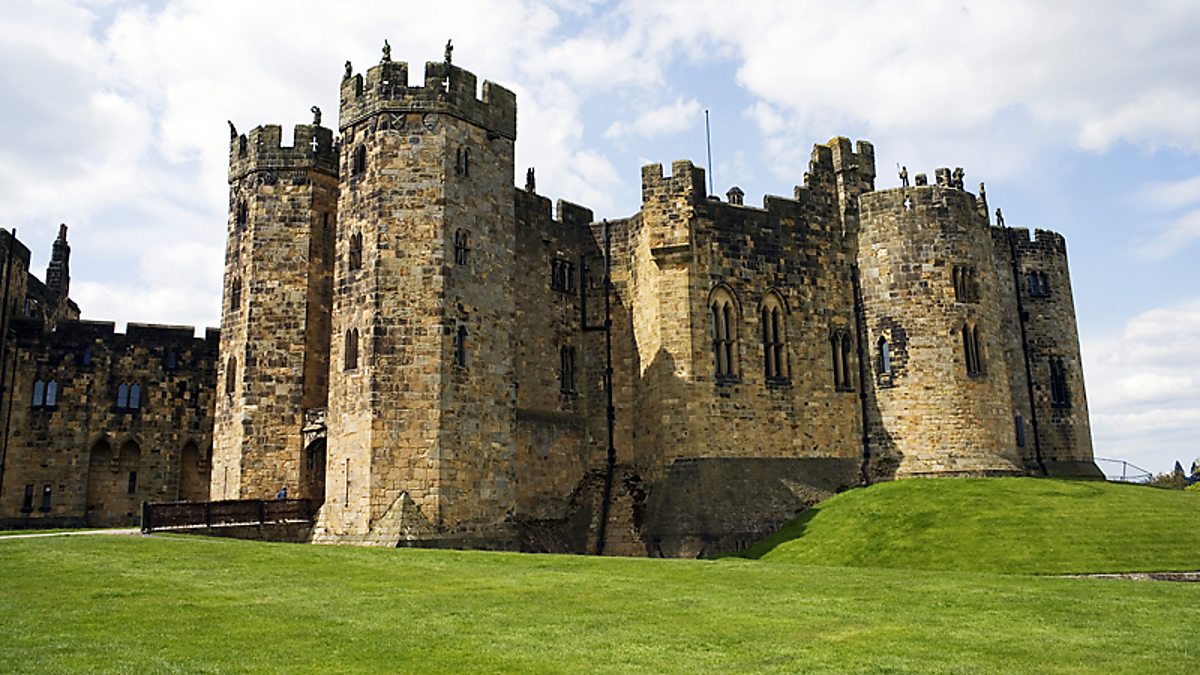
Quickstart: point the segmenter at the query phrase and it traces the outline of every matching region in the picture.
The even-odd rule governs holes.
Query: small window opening
[[[347,329],[345,336],[344,369],[348,371],[357,369],[358,363],[358,342],[359,334],[357,328]]]
[[[842,391],[853,391],[851,352],[852,344],[849,334],[845,330],[837,329],[830,338],[832,357],[835,389]]]
[[[952,278],[956,301],[960,302],[971,303],[978,302],[978,282],[976,269],[971,266],[954,266],[952,272]]]
[[[880,373],[884,375],[892,375],[892,363],[890,345],[886,338],[881,337],[878,342],[879,366]]]
[[[783,380],[789,378],[788,359],[786,346],[782,307],[772,293],[762,307],[761,316],[761,324],[764,360],[764,375],[769,380]]]
[[[41,502],[39,510],[43,512],[48,512],[51,510],[52,496],[52,486],[49,484],[45,484],[42,491]]]
[[[454,242],[454,259],[456,264],[461,265],[467,264],[470,249],[469,232],[460,229],[456,231]]]
[[[1032,297],[1046,297],[1050,295],[1050,291],[1046,274],[1044,272],[1032,271],[1027,274],[1028,293]]]
[[[551,289],[558,292],[569,293],[574,290],[574,274],[573,263],[560,259],[551,259]]]
[[[128,408],[131,410],[136,410],[140,407],[141,393],[141,388],[139,383],[133,383],[129,389],[129,403]]]
[[[166,354],[164,361],[165,368],[170,371],[176,370],[178,366],[178,353],[173,349],[169,349]]]
[[[964,324],[962,331],[963,346],[967,373],[970,376],[980,375],[984,373],[981,351],[981,341],[978,327],[970,324]]]
[[[128,407],[129,397],[129,386],[125,383],[120,383],[118,387],[117,400],[117,408],[124,409]]]
[[[57,400],[58,385],[57,381],[52,379],[46,384],[45,395],[45,407],[52,408],[56,406]]]
[[[225,378],[225,393],[228,395],[232,395],[236,389],[237,362],[235,357],[230,357],[227,362]]]
[[[243,200],[238,202],[236,208],[235,223],[239,228],[245,226],[248,222],[248,207],[246,202]]]
[[[39,378],[33,384],[32,407],[37,408],[43,407],[45,403],[45,382]]]
[[[1070,393],[1067,381],[1066,369],[1062,358],[1054,357],[1049,360],[1051,402],[1054,407],[1063,408],[1067,408],[1071,406]]]
[[[82,351],[80,358],[80,362],[82,366],[91,366],[93,359],[93,349],[90,345]]]
[[[239,311],[241,307],[242,291],[242,283],[240,277],[234,277],[230,285],[230,311],[235,312]]]
[[[467,367],[466,343],[468,332],[466,327],[460,325],[457,329],[455,336],[454,347],[454,356],[455,364],[460,367]]]
[[[575,349],[571,346],[563,346],[560,351],[560,390],[564,393],[573,393],[575,390]]]
[[[137,486],[137,470],[133,471],[130,471],[128,475],[127,488],[127,494],[132,495],[136,494]]]
[[[1015,415],[1014,420],[1016,441],[1017,447],[1025,447],[1025,431],[1023,419],[1022,415]]]
[[[21,510],[22,513],[29,513],[33,511],[34,491],[34,484],[26,484],[24,494]]]
[[[367,153],[365,145],[360,145],[354,152],[352,163],[352,176],[357,177],[361,177],[366,171]]]
[[[348,261],[348,266],[351,271],[359,270],[362,265],[363,238],[361,233],[355,233],[350,236],[349,242]]]

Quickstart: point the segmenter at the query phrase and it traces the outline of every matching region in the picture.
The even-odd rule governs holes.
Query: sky
[[[839,135],[875,143],[879,188],[897,187],[896,165],[932,175],[937,166],[964,166],[968,187],[986,181],[989,204],[1003,208],[1009,226],[1051,229],[1066,235],[1096,454],[1158,473],[1200,457],[1200,348],[1200,290],[1194,284],[1200,237],[1200,4],[1193,0],[1128,2],[1104,0],[957,2],[935,0],[811,2],[513,0],[345,2],[204,0],[0,0],[0,217],[0,227],[16,229],[41,277],[59,222],[70,226],[72,294],[87,319],[218,326],[227,200],[228,119],[243,133],[256,125],[308,123],[315,104],[336,124],[339,83],[346,59],[360,72],[378,62],[384,38],[417,82],[424,62],[441,60],[446,39],[453,39],[455,64],[516,91],[518,101],[517,177],[535,165],[539,193],[589,206],[600,217],[624,217],[639,209],[641,165],[687,158],[705,165],[705,109],[711,120],[714,184],[719,195],[736,183],[754,205],[766,194],[789,195],[802,178],[813,145]]]

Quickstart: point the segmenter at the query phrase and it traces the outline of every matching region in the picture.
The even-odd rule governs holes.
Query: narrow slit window
[[[892,375],[892,369],[891,349],[889,343],[886,338],[881,337],[878,342],[879,364],[880,373],[884,375]]]
[[[52,379],[46,384],[45,395],[45,407],[50,408],[55,407],[57,402],[58,386],[57,381]]]
[[[346,330],[344,345],[345,349],[344,360],[344,369],[348,371],[357,369],[358,363],[358,338],[359,336],[357,328]]]
[[[39,378],[34,382],[32,396],[32,406],[35,408],[39,408],[43,406],[45,402],[45,382]]]
[[[232,395],[236,388],[237,365],[237,361],[235,357],[228,358],[225,377],[225,391],[227,395]]]
[[[135,410],[139,409],[141,400],[141,388],[139,383],[132,383],[129,388],[129,400],[128,408],[131,410]]]
[[[34,492],[35,488],[33,484],[26,484],[24,494],[21,510],[22,513],[28,513],[33,511]]]
[[[460,229],[456,231],[454,242],[454,255],[455,263],[459,265],[467,265],[470,248],[470,240],[468,232]]]
[[[366,172],[367,157],[367,153],[365,145],[360,145],[354,152],[352,164],[352,175],[355,177],[360,177]]]
[[[564,393],[573,393],[575,390],[575,351],[573,346],[563,346],[560,351],[560,390]]]
[[[43,488],[40,508],[39,510],[43,512],[48,512],[51,510],[52,496],[52,486],[49,484],[45,484]]]
[[[454,360],[456,365],[460,367],[467,367],[467,362],[466,343],[468,334],[467,327],[459,325],[455,334],[454,349]]]
[[[128,407],[129,399],[129,385],[126,383],[120,383],[117,392],[117,409],[124,409]]]

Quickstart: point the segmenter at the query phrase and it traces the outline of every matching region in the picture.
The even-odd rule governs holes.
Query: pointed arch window
[[[879,370],[880,374],[886,376],[893,374],[892,364],[891,347],[886,337],[880,337],[878,342]]]
[[[761,310],[761,327],[764,361],[764,373],[767,380],[782,381],[790,377],[783,304],[776,293],[770,291],[764,299]]]
[[[56,407],[58,390],[58,384],[56,380],[52,379],[46,384],[45,393],[45,408],[51,408]]]
[[[225,393],[231,396],[234,392],[236,388],[237,365],[237,361],[235,357],[230,357],[227,362],[225,377]]]
[[[984,374],[984,367],[982,355],[982,343],[978,326],[974,324],[966,323],[962,329],[962,339],[967,373],[970,377]]]
[[[117,409],[125,409],[128,407],[129,399],[129,385],[123,382],[119,384],[117,392]]]
[[[129,388],[128,410],[136,410],[140,408],[141,394],[141,388],[139,383],[132,383]]]
[[[1028,295],[1031,297],[1046,297],[1050,295],[1050,291],[1047,276],[1044,272],[1036,271],[1030,271],[1027,275]]]
[[[717,378],[731,378],[737,376],[736,308],[732,294],[724,288],[717,288],[710,296],[711,331],[713,347],[714,373]]]
[[[355,370],[358,365],[358,357],[359,333],[357,328],[353,328],[346,331],[344,345],[344,368],[346,371]]]
[[[835,389],[842,391],[853,391],[851,350],[852,342],[848,332],[844,329],[839,328],[834,330],[830,338],[832,362]]]
[[[244,227],[248,222],[248,207],[245,200],[240,200],[236,206],[235,217],[235,223],[238,228]]]
[[[978,282],[976,269],[972,266],[954,266],[952,272],[952,281],[955,293],[955,297],[956,301],[966,303],[973,303],[978,302]]]

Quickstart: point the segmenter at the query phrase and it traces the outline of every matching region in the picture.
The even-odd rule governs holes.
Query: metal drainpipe
[[[3,292],[0,309],[0,406],[8,398],[8,412],[5,418],[3,429],[4,436],[0,444],[0,494],[3,494],[3,484],[6,471],[7,449],[12,408],[10,388],[7,383],[8,365],[8,334],[10,310],[9,301],[11,278],[12,250],[16,242],[16,231],[14,227],[7,247],[4,266]],[[15,381],[15,362],[14,364],[14,377]]]
[[[1048,475],[1040,448],[1039,429],[1035,399],[1026,326],[1026,315],[1021,297],[1020,281],[1015,243],[1013,239],[1011,229],[1001,220],[1000,224],[1005,233],[1006,240],[1009,246],[1011,267],[1014,285],[1014,292],[1017,308],[1026,378],[1027,389],[1030,406],[1030,422],[1037,465],[1043,476]]]
[[[606,365],[604,377],[606,400],[607,435],[607,451],[605,481],[595,549],[595,555],[602,555],[604,551],[608,516],[609,516],[615,472],[616,457],[615,444],[615,407],[613,401],[613,378],[611,296],[611,226],[606,218],[603,222],[604,254],[605,319],[602,326],[589,325],[587,319],[587,268],[584,256],[581,254],[580,286],[581,300],[581,329],[586,332],[603,330],[605,334]]]
[[[862,483],[866,485],[870,483],[868,470],[870,459],[870,437],[868,423],[868,397],[867,393],[868,375],[866,364],[864,345],[866,341],[866,333],[864,312],[858,266],[853,264],[851,270],[857,337],[857,349],[860,389],[859,395],[862,433],[862,463],[860,469],[860,476]]]

